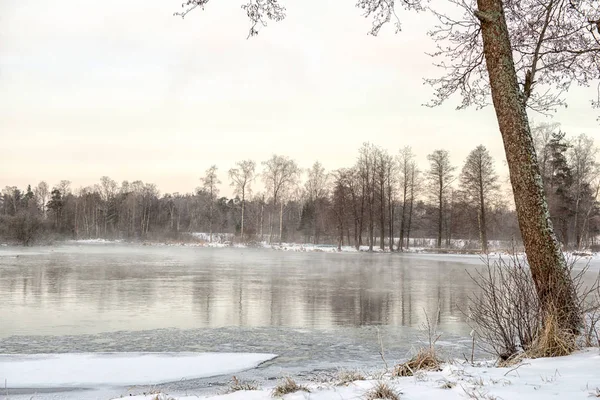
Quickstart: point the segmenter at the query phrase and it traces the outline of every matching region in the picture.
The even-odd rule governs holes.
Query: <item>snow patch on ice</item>
[[[106,386],[146,385],[229,374],[253,368],[266,361],[273,359],[277,355],[269,354],[241,353],[82,353],[73,354],[0,355],[0,381],[7,384],[7,388],[58,388],[75,387],[80,388]]]

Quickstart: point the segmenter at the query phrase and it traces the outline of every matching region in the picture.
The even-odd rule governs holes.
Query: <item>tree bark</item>
[[[580,329],[581,321],[575,289],[558,242],[555,235],[549,213],[525,106],[525,98],[519,87],[516,74],[508,29],[506,23],[502,0],[477,0],[478,10],[475,15],[481,20],[484,53],[489,77],[493,102],[507,157],[519,225],[529,265],[546,321],[549,316],[556,318],[559,328],[575,333]]]

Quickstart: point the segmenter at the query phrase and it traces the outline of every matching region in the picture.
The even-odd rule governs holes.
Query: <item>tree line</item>
[[[0,198],[0,233],[5,240],[28,244],[47,239],[79,239],[94,238],[140,240],[181,240],[189,232],[206,232],[211,242],[215,233],[228,234],[243,242],[266,241],[270,243],[299,242],[396,250],[404,250],[415,244],[440,248],[463,247],[478,248],[487,253],[490,240],[519,243],[520,237],[515,212],[502,190],[492,157],[484,146],[475,147],[460,166],[454,165],[447,150],[436,149],[427,156],[428,165],[420,168],[410,147],[401,148],[395,155],[369,142],[360,147],[355,165],[328,172],[318,161],[305,171],[292,159],[278,154],[259,164],[251,160],[240,161],[226,173],[235,195],[231,198],[219,196],[221,183],[215,164],[207,169],[200,180],[201,185],[191,193],[160,193],[156,185],[139,181],[118,183],[106,176],[93,186],[74,189],[65,179],[50,189],[45,181],[21,191],[18,187],[5,187]],[[589,136],[566,137],[557,124],[542,124],[533,129],[552,220],[564,248],[582,249],[593,245],[600,226],[597,196],[600,189],[596,146]],[[422,238],[433,238],[433,243]]]

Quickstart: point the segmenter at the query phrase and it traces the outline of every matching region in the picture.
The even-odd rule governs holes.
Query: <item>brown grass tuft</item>
[[[337,379],[337,386],[345,386],[353,382],[357,381],[361,381],[366,380],[364,376],[360,371],[356,370],[342,370],[338,372]]]
[[[226,394],[235,392],[240,391],[248,391],[257,390],[259,389],[258,385],[254,384],[254,383],[238,381],[240,380],[235,376],[233,376],[231,381],[228,386],[225,392]]]
[[[576,350],[576,335],[570,332],[560,329],[556,315],[556,313],[550,313],[544,322],[544,326],[532,348],[527,352],[527,356],[533,358],[566,356],[572,353]]]
[[[398,365],[394,368],[392,375],[398,377],[414,376],[417,371],[440,371],[442,362],[437,356],[434,347],[420,349],[416,355],[406,362]]]
[[[294,380],[289,377],[287,377],[282,381],[274,388],[272,393],[272,397],[281,397],[287,394],[302,391],[310,393],[310,391],[307,387],[302,385],[298,385]]]
[[[400,396],[394,389],[387,384],[380,381],[371,389],[365,393],[365,399],[368,400],[382,399],[393,400],[400,400]]]

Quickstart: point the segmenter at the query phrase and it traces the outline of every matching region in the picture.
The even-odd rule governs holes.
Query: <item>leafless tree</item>
[[[49,185],[44,181],[39,182],[34,191],[35,198],[39,206],[43,216],[44,220],[47,218],[47,211],[46,204],[48,199],[49,191]]]
[[[231,185],[234,186],[235,193],[241,196],[241,240],[244,241],[244,219],[246,198],[246,194],[250,192],[251,188],[250,184],[254,178],[256,165],[254,161],[250,160],[244,160],[236,164],[238,168],[233,168],[229,170],[229,176],[231,180]]]
[[[575,245],[577,249],[581,249],[582,243],[582,238],[592,209],[596,206],[595,201],[584,201],[588,199],[596,200],[598,193],[594,193],[593,184],[594,180],[600,173],[599,165],[595,159],[599,149],[595,146],[593,138],[581,133],[572,143],[572,145],[568,152],[570,168],[572,172],[574,194],[573,227],[575,235]]]
[[[456,168],[451,165],[449,154],[446,150],[436,150],[426,157],[430,163],[429,169],[427,172],[429,184],[430,195],[434,198],[437,203],[438,215],[438,225],[437,248],[441,248],[444,219],[444,206],[447,200],[448,191],[454,179],[453,172]]]
[[[376,198],[375,194],[376,188],[375,190],[376,183],[375,182],[377,155],[379,149],[375,146],[369,143],[364,143],[362,147],[359,150],[359,157],[357,165],[357,169],[359,173],[361,184],[362,203],[361,208],[366,208],[366,212],[368,217],[367,227],[369,251],[373,251],[374,243],[375,205]]]
[[[470,1],[450,0],[463,9],[463,15],[456,18],[437,12],[440,23],[430,34],[442,44],[435,56],[440,57],[446,75],[428,81],[437,88],[434,104],[439,104],[458,91],[463,97],[462,108],[470,105],[485,106],[491,96],[504,142],[521,233],[542,308],[548,315],[558,319],[560,329],[576,331],[581,325],[575,290],[551,222],[526,110],[528,108],[544,113],[564,104],[563,93],[574,83],[585,86],[600,76],[600,2],[589,0],[530,0],[518,1],[484,0]]]
[[[283,224],[283,202],[280,198],[286,190],[297,183],[298,177],[300,171],[295,161],[284,156],[274,155],[268,160],[263,163],[263,170],[262,177],[265,184],[271,192],[273,203],[273,207],[277,207],[279,201],[280,203],[279,243],[281,244],[282,240]],[[273,210],[271,210],[269,242],[272,242],[272,214]]]
[[[461,171],[460,179],[461,189],[465,194],[468,201],[477,205],[478,211],[478,218],[481,244],[483,253],[488,253],[488,248],[486,214],[488,203],[492,195],[498,191],[499,187],[497,183],[498,177],[495,171],[493,159],[486,148],[480,145],[470,152]]]
[[[209,197],[209,240],[212,244],[213,232],[213,227],[214,205],[217,196],[219,192],[218,186],[221,182],[217,176],[217,169],[216,165],[212,165],[211,167],[207,169],[203,178],[201,178],[204,190],[208,193]]]
[[[410,146],[405,146],[400,152],[398,161],[400,170],[401,193],[402,199],[402,208],[400,220],[400,230],[398,247],[398,251],[402,251],[404,247],[404,240],[407,229],[407,222],[409,218],[408,213],[412,204],[411,192],[415,192],[412,189],[411,184],[414,183],[413,177],[416,166],[415,157]],[[408,248],[408,243],[406,245]]]
[[[552,135],[560,129],[560,124],[555,122],[553,123],[544,123],[532,126],[531,130],[534,146],[540,167],[540,172],[543,179],[549,175],[550,163],[550,151],[548,145],[552,139]]]
[[[313,227],[314,229],[313,238],[314,244],[318,243],[319,237],[319,229],[324,199],[328,196],[329,188],[329,177],[321,163],[317,161],[313,165],[312,167],[308,169],[308,178],[305,184],[305,190],[308,196],[308,200],[314,208]]]

